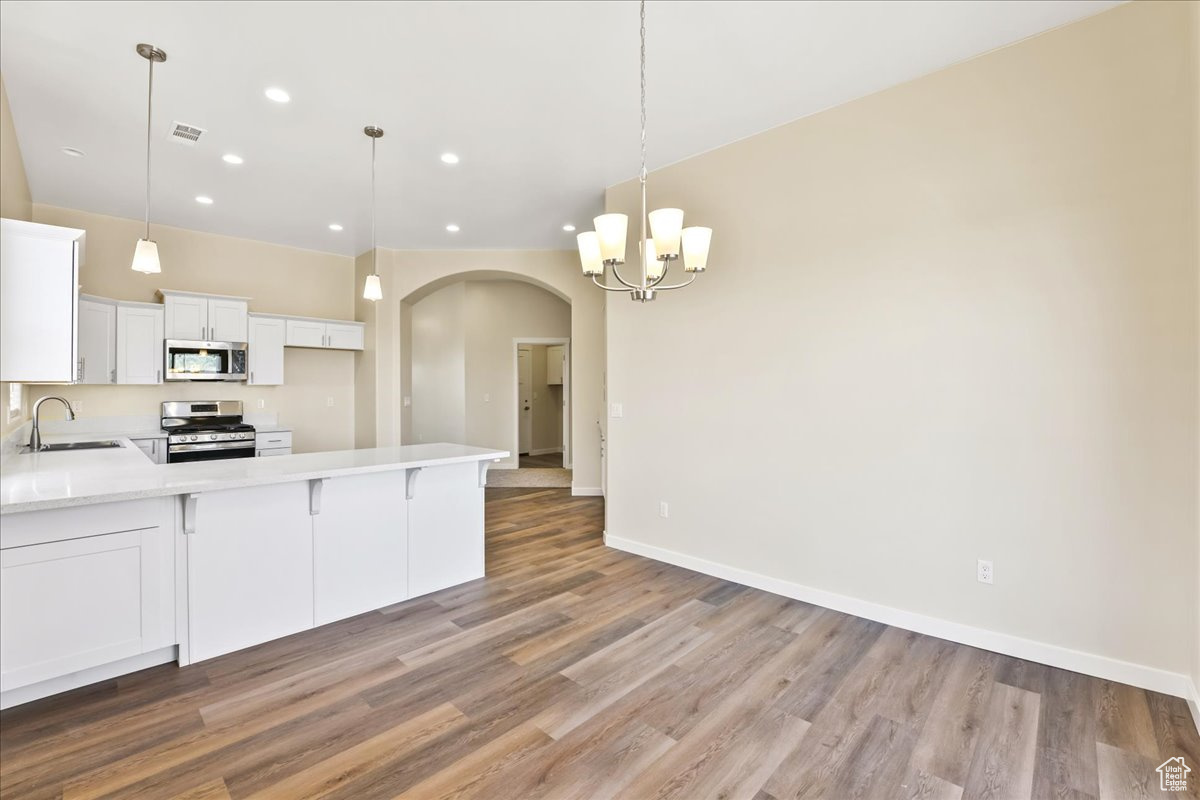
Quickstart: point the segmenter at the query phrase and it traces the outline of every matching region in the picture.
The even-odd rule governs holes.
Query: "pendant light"
[[[654,299],[658,291],[682,288],[692,283],[698,274],[706,269],[712,230],[704,227],[683,227],[684,211],[674,208],[664,208],[647,213],[646,120],[646,47],[645,0],[640,1],[641,166],[639,176],[641,199],[638,246],[641,254],[639,260],[640,280],[629,282],[621,275],[618,267],[625,263],[628,217],[619,213],[608,213],[594,218],[595,230],[578,234],[577,239],[583,274],[605,291],[629,291],[632,299],[644,303]],[[669,264],[682,256],[684,271],[691,276],[685,282],[663,286]],[[609,265],[621,286],[610,286],[600,280]],[[651,236],[645,235],[648,222]]]
[[[366,126],[363,133],[371,139],[371,235],[372,273],[366,277],[362,298],[373,301],[377,301],[383,298],[380,278],[377,272],[376,222],[375,199],[376,195],[375,184],[375,173],[376,141],[384,135],[384,130],[376,126]]]
[[[164,51],[150,44],[141,43],[136,46],[136,52],[149,62],[146,152],[145,200],[145,237],[137,241],[131,265],[132,270],[148,274],[161,273],[161,268],[157,245],[150,237],[149,227],[150,211],[151,149],[152,102],[153,90],[153,70],[155,62],[165,62],[168,56]]]

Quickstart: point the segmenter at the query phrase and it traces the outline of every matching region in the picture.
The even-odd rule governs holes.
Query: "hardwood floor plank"
[[[1155,770],[1159,762],[1138,753],[1099,742],[1096,745],[1098,769],[1099,800],[1139,800],[1169,796],[1160,790],[1158,774]]]
[[[1032,788],[1040,707],[1040,695],[1005,684],[997,683],[993,688],[981,738],[977,745],[964,787],[963,800],[1027,800],[1032,797]]]

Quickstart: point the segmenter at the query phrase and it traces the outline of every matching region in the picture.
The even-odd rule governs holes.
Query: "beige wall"
[[[547,289],[571,304],[573,484],[576,491],[598,491],[600,484],[600,441],[597,423],[603,411],[604,341],[604,294],[581,276],[577,255],[571,251],[400,251],[380,249],[379,266],[386,298],[377,304],[375,321],[368,325],[367,335],[374,340],[377,349],[378,367],[374,375],[362,374],[355,391],[372,393],[376,397],[375,441],[384,446],[402,441],[402,424],[407,428],[402,399],[411,384],[403,369],[402,348],[409,337],[401,337],[409,303],[448,283],[464,280],[510,279],[527,281]],[[365,275],[360,264],[359,284]]]
[[[32,204],[31,195],[2,77],[0,75],[0,216],[28,221],[32,219]],[[10,421],[7,412],[9,385],[5,382],[0,382],[0,437],[4,436],[27,420],[27,391],[23,390],[21,415]]]
[[[511,280],[458,281],[437,289],[411,305],[412,377],[411,381],[412,415],[411,438],[404,436],[404,442],[460,441],[514,452],[507,461],[510,466],[516,466],[517,426],[516,386],[514,338],[570,337],[572,307],[556,295],[529,283]]]
[[[684,207],[688,222],[715,228],[710,269],[691,287],[643,306],[615,297],[607,308],[609,400],[623,403],[624,418],[609,421],[608,535],[909,613],[1167,671],[1177,683],[1196,667],[1198,370],[1195,151],[1197,135],[1193,3],[1136,2],[661,170],[651,175],[651,205]],[[636,215],[634,182],[610,188],[607,207]],[[995,586],[976,582],[976,558],[994,560]],[[659,500],[671,502],[670,519],[657,516]]]
[[[412,305],[411,340],[411,420],[411,437],[405,437],[405,443],[456,442],[474,441],[467,436],[466,389],[466,348],[467,326],[465,303],[467,283],[457,283],[442,288]]]
[[[33,205],[35,222],[86,229],[85,261],[80,277],[83,292],[118,299],[154,302],[159,288],[249,296],[251,311],[352,319],[356,311],[351,286],[355,262],[351,258],[158,225],[152,226],[152,236],[158,241],[163,265],[162,275],[145,276],[128,268],[133,245],[142,234],[142,222],[37,204]],[[176,383],[153,386],[74,386],[30,387],[33,394],[57,393],[82,404],[82,417],[155,414],[162,400],[211,398],[241,400],[249,411],[256,411],[259,399],[264,403],[263,411],[278,413],[280,422],[294,428],[294,450],[303,452],[354,448],[355,374],[357,353],[290,348],[285,351],[285,386],[271,387],[232,383],[215,386]]]

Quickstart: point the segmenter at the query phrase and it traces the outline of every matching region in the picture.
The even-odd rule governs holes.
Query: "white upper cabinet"
[[[248,317],[248,354],[249,366],[248,383],[255,385],[282,385],[284,381],[284,350],[286,335],[286,325],[284,319],[254,315]]]
[[[290,347],[302,347],[324,349],[362,350],[364,346],[364,327],[363,323],[303,318],[287,318],[286,345]]]
[[[117,319],[117,384],[157,384],[162,382],[164,332],[164,312],[161,306],[142,303],[120,303],[116,309]]]
[[[78,273],[83,261],[85,231],[7,219],[0,221],[0,380],[30,382],[72,382],[78,379],[77,324]]]
[[[325,323],[307,320],[290,319],[286,320],[286,346],[320,348],[325,346]]]
[[[244,300],[229,300],[218,298],[210,298],[208,305],[208,340],[228,342],[248,342],[248,303]]]
[[[247,316],[248,308],[247,298],[205,295],[196,293],[171,290],[159,290],[164,299],[165,321],[165,339],[234,342],[248,342]]]
[[[326,323],[326,347],[338,349],[363,350],[364,345],[364,330],[362,325],[333,323]]]
[[[79,330],[78,343],[79,364],[78,371],[80,384],[105,384],[116,383],[117,376],[116,361],[117,346],[116,337],[116,317],[117,305],[114,301],[80,295],[78,317]]]

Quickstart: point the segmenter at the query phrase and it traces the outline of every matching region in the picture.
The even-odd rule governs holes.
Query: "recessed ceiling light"
[[[456,224],[448,224],[445,229],[449,232],[455,233],[460,231],[460,227]]]
[[[210,205],[214,202],[212,198],[207,196],[200,195],[195,197],[195,202],[205,205]]]
[[[66,155],[77,158],[81,158],[85,156],[84,151],[71,147],[62,147],[61,150]]]
[[[331,223],[328,227],[331,231],[338,232],[343,231],[343,225],[335,223]]]
[[[440,158],[443,163],[451,165],[458,164],[460,160],[456,154],[447,152],[442,154]]]
[[[577,228],[572,224],[569,223],[562,226],[562,230],[565,232],[574,232]]]
[[[240,165],[244,163],[244,159],[236,154],[228,153],[222,156],[222,160],[226,163],[233,165]]]
[[[270,87],[265,90],[265,96],[272,101],[279,103],[286,103],[290,102],[290,96],[288,92],[281,88],[275,87]]]

